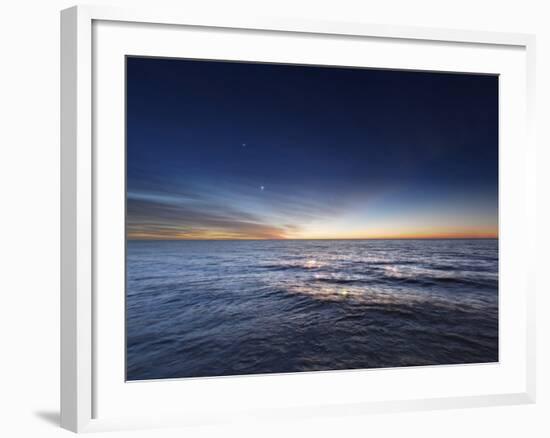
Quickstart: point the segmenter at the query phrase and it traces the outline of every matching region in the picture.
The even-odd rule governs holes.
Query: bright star
[[[260,190],[263,191],[265,187],[262,185],[261,187],[260,185]]]

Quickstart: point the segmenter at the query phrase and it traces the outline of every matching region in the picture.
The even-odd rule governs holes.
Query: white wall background
[[[16,2],[3,2],[0,11],[0,121],[0,435],[7,437],[34,437],[69,436],[69,432],[58,429],[59,377],[59,159],[59,10],[74,4],[70,0],[27,0]],[[95,1],[102,4],[191,8],[207,11],[241,10],[247,14],[270,15],[379,23],[536,33],[538,38],[537,81],[537,123],[539,147],[538,170],[539,179],[538,320],[538,401],[536,405],[317,419],[259,426],[253,424],[195,428],[191,429],[112,433],[106,436],[249,436],[376,436],[434,437],[497,436],[550,436],[550,344],[549,340],[550,324],[546,311],[550,308],[548,270],[550,239],[545,225],[549,223],[550,175],[549,144],[550,13],[546,1],[528,0],[509,2],[494,0],[388,0],[384,1],[354,0],[321,1],[295,0],[167,1],[113,1]]]

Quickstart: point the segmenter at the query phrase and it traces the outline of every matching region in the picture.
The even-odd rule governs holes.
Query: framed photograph
[[[530,282],[534,239],[534,146],[532,135],[534,37],[528,35],[381,26],[367,24],[207,16],[86,6],[67,9],[61,13],[62,131],[62,219],[61,424],[74,432],[196,424],[246,418],[294,417],[524,403],[534,402],[534,285]]]

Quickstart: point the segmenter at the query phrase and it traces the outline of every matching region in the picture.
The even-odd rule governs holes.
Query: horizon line
[[[196,239],[176,238],[126,238],[127,241],[303,241],[309,241],[314,240],[325,241],[348,240],[352,241],[367,240],[499,240],[498,236],[477,237],[472,237],[380,237],[358,238],[282,238],[278,239],[244,238],[228,238],[208,239],[200,238]]]

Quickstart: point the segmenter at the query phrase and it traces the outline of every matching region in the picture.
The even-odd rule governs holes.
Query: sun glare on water
[[[307,269],[311,269],[319,267],[320,265],[316,260],[312,259],[305,261],[305,266]]]

